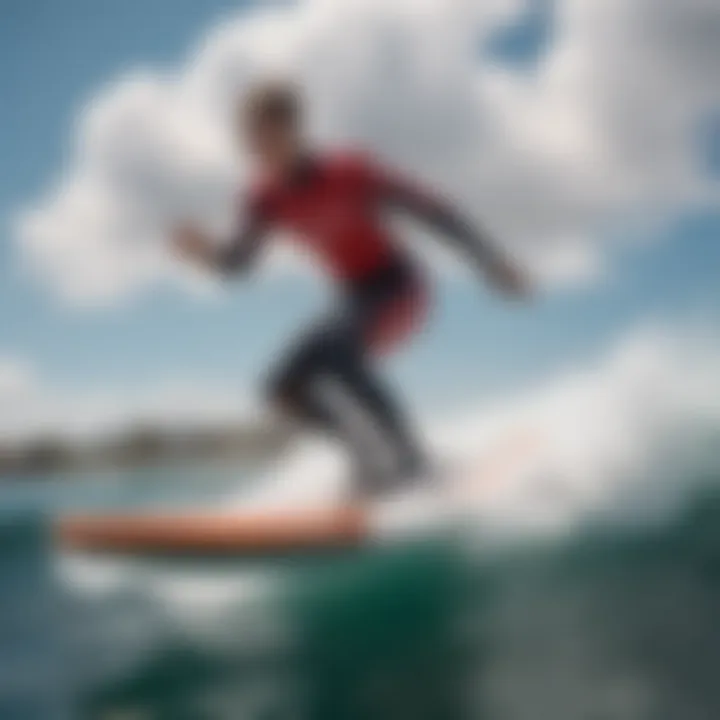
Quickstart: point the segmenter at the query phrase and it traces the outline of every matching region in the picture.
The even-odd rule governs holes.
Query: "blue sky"
[[[223,297],[211,301],[160,282],[108,306],[74,308],[20,260],[13,222],[20,208],[39,202],[71,163],[76,121],[83,105],[130,67],[175,68],[208,29],[242,6],[222,0],[156,0],[33,2],[5,0],[0,28],[0,88],[2,95],[0,146],[0,209],[4,227],[0,245],[0,355],[31,365],[46,386],[77,394],[104,388],[146,388],[171,378],[211,379],[235,388],[249,388],[282,343],[322,306],[325,294],[303,276],[265,278],[246,287],[233,283]],[[619,337],[649,324],[717,321],[720,212],[706,201],[698,211],[683,210],[635,243],[626,228],[602,251],[606,270],[597,281],[550,287],[530,306],[498,302],[468,278],[444,277],[438,283],[439,308],[427,333],[392,365],[397,380],[424,405],[456,405],[473,398],[489,397],[585,361]],[[552,39],[550,3],[542,3],[545,10],[499,26],[478,62],[487,62],[487,53],[519,72],[533,72],[537,56]],[[702,175],[717,171],[718,144],[711,120],[699,118],[697,136],[689,140]]]

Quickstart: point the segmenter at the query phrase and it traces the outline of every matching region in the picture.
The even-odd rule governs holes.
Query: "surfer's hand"
[[[509,297],[521,298],[525,298],[530,295],[532,290],[530,280],[526,273],[522,271],[518,265],[506,258],[498,256],[485,263],[484,268],[486,279],[496,290]]]
[[[184,224],[175,228],[171,241],[173,249],[178,256],[185,260],[189,260],[197,264],[207,267],[215,265],[216,251],[214,245],[207,236],[195,227],[188,224]]]

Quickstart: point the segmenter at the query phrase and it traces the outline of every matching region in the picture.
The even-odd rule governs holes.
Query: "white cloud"
[[[18,360],[9,357],[5,358],[0,358],[0,405],[4,405],[11,402],[16,398],[24,396],[33,383],[33,373],[29,366]]]
[[[24,362],[0,358],[0,439],[12,441],[20,438],[38,436],[46,433],[80,440],[98,438],[138,425],[150,424],[167,428],[195,427],[205,424],[225,423],[251,419],[253,410],[246,395],[238,388],[204,379],[185,378],[155,383],[152,387],[116,388],[106,389],[100,392],[86,389],[79,391],[55,386],[40,376]]]
[[[720,103],[720,88],[714,70],[720,63],[720,6],[711,0],[557,0],[552,44],[530,73],[510,71],[480,57],[479,47],[498,27],[520,16],[528,0],[341,0],[307,0],[289,8],[267,7],[223,24],[205,37],[186,64],[170,74],[148,72],[118,80],[93,99],[81,115],[72,161],[62,182],[20,220],[18,238],[33,268],[57,289],[76,300],[105,300],[174,274],[159,248],[168,221],[183,212],[220,229],[229,224],[237,168],[232,145],[224,130],[229,100],[256,74],[279,68],[301,78],[313,103],[315,132],[324,139],[358,139],[438,182],[529,258],[541,274],[568,279],[596,275],[603,263],[597,236],[609,221],[625,215],[657,220],[687,204],[718,201],[717,191],[699,171],[692,135],[704,112]]]
[[[33,423],[34,419],[37,415],[37,409],[41,402],[38,395],[39,388],[36,374],[33,367],[28,363],[15,357],[5,356],[0,356],[0,438],[20,432]]]

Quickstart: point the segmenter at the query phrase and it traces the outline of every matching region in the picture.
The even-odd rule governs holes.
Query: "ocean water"
[[[5,720],[212,720],[305,718],[335,720],[344,718],[542,720],[716,720],[720,715],[720,479],[710,462],[667,465],[664,487],[681,488],[658,511],[654,477],[622,500],[623,513],[592,513],[552,531],[519,532],[505,514],[516,500],[477,518],[478,525],[505,520],[505,534],[448,532],[409,542],[332,555],[215,561],[152,559],[141,561],[59,555],[47,534],[51,518],[62,509],[93,506],[144,506],[221,501],[243,476],[237,471],[206,472],[200,484],[197,470],[46,482],[7,483],[0,504],[0,719]]]

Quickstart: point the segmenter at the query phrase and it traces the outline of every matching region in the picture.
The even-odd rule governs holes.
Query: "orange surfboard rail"
[[[358,507],[312,511],[303,510],[232,515],[207,513],[165,514],[92,514],[63,516],[55,525],[55,540],[61,548],[70,550],[138,554],[248,554],[309,549],[326,549],[350,547],[361,543],[368,535],[368,522],[366,512]]]

